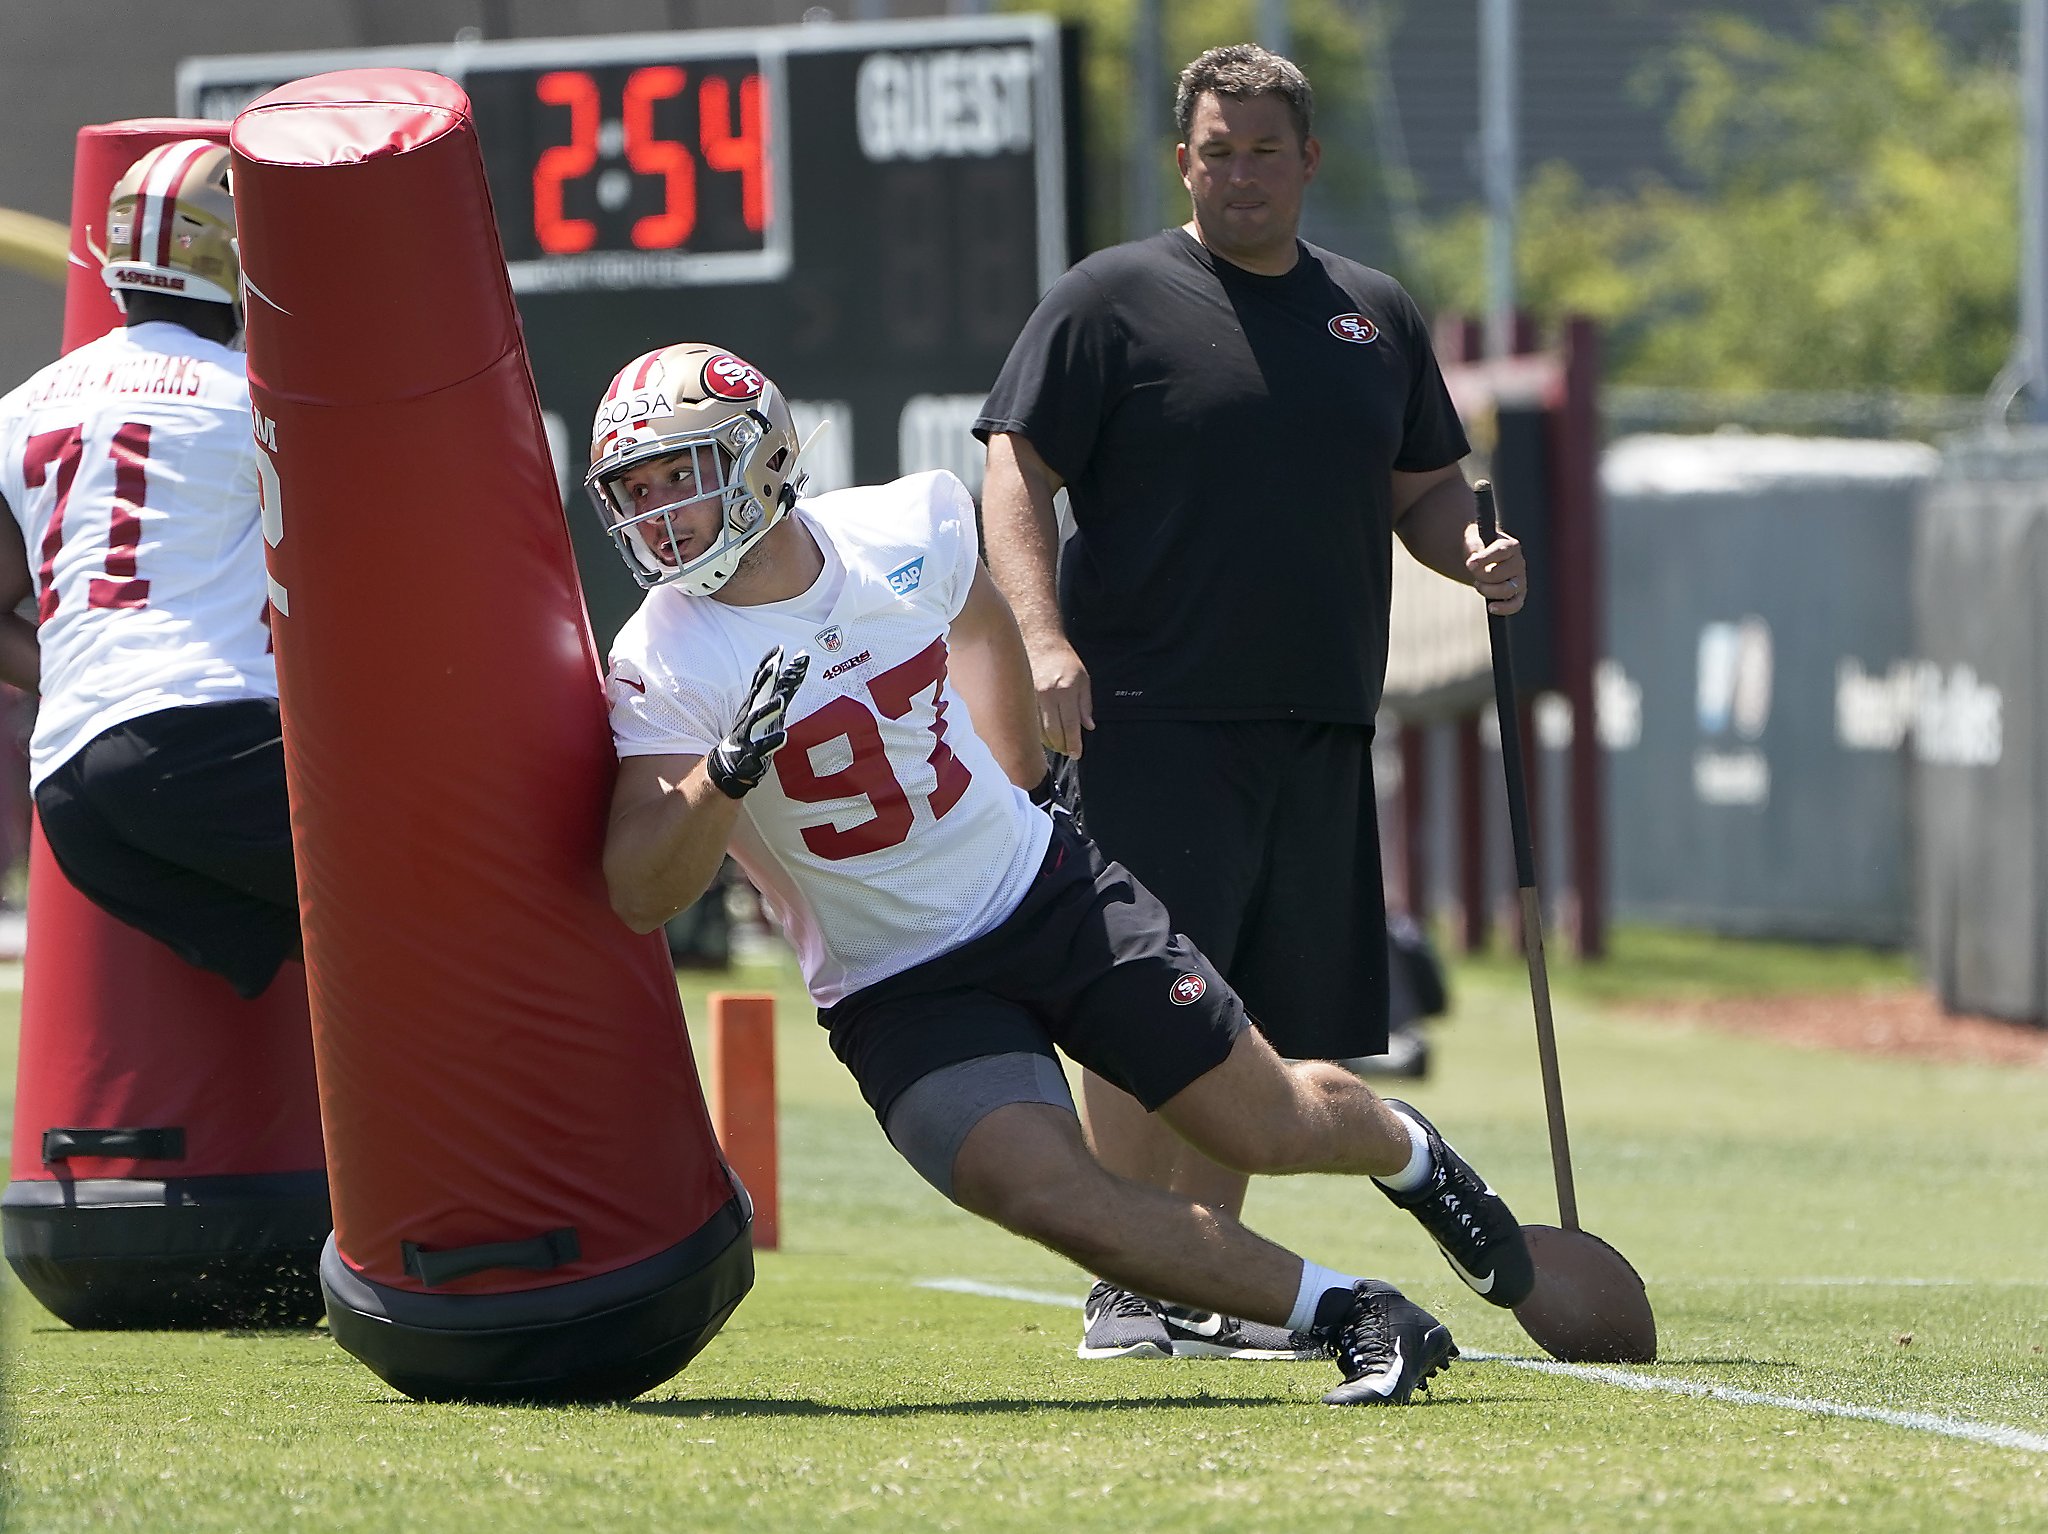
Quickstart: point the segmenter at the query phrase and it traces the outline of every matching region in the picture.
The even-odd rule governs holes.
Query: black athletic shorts
[[[993,930],[947,953],[860,990],[818,1013],[836,1055],[848,1067],[880,1121],[902,1091],[932,1071],[984,1056],[1021,1052],[1056,1057],[1054,1047],[1154,1109],[1224,1060],[1247,1023],[1242,1006],[1210,962],[1173,930],[1164,908],[1121,866],[1109,861],[1065,816],[1055,816],[1054,831],[1039,873],[1014,912]]]
[[[225,977],[244,998],[259,995],[298,948],[300,928],[277,701],[254,699],[165,708],[112,727],[95,737],[52,772],[35,791],[36,806],[46,840],[63,874],[87,897],[114,916],[165,943],[187,962]]]
[[[1388,1023],[1386,917],[1370,759],[1371,727],[1288,720],[1209,721],[1104,719],[1089,733],[1074,772],[1088,832],[1167,906],[1176,927],[1217,965],[1278,1052],[1293,1058],[1346,1059],[1385,1051]]]

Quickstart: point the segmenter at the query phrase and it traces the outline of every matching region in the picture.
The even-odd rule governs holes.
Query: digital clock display
[[[778,185],[782,106],[776,73],[758,55],[565,67],[476,68],[465,73],[509,267],[519,291],[770,279],[787,268],[786,187]]]

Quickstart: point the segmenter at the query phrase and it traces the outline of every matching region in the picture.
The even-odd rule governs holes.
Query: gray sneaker
[[[1159,1303],[1101,1280],[1093,1286],[1084,1304],[1084,1336],[1076,1355],[1085,1360],[1170,1357],[1173,1351]]]
[[[1164,1324],[1174,1357],[1220,1357],[1253,1360],[1305,1360],[1331,1357],[1327,1341],[1309,1332],[1293,1332],[1285,1328],[1168,1303],[1162,1306]]]

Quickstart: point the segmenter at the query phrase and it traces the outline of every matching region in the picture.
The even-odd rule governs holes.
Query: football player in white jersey
[[[30,780],[44,834],[61,869],[82,892],[116,917],[163,941],[190,963],[222,975],[245,997],[260,994],[300,942],[262,540],[257,461],[240,333],[240,278],[226,147],[195,138],[154,148],[124,174],[110,198],[104,274],[126,323],[47,366],[0,401],[0,651],[0,679],[41,694],[30,744]],[[33,596],[35,622],[14,610]]]
[[[1515,1217],[1417,1112],[1387,1104],[1340,1066],[1282,1061],[1207,960],[1176,934],[1162,906],[1047,803],[1034,694],[1015,619],[980,562],[971,495],[945,471],[805,499],[787,400],[755,367],[716,347],[681,343],[644,354],[618,373],[597,411],[587,483],[611,537],[648,597],[616,641],[607,685],[620,764],[603,865],[614,908],[635,930],[652,931],[700,895],[729,849],[793,942],[828,1036],[898,1151],[946,1197],[1130,1290],[1285,1329],[1286,1357],[1330,1350],[1345,1374],[1331,1404],[1399,1403],[1457,1354],[1448,1328],[1386,1283],[1341,1274],[1264,1240],[1226,1213],[1108,1173],[1089,1153],[1057,1053],[1113,1080],[1210,1156],[1247,1171],[1366,1174],[1420,1219],[1466,1282],[1495,1303],[1515,1304],[1534,1280]]]

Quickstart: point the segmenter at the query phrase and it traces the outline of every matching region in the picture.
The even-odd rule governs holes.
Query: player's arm
[[[1420,563],[1451,579],[1473,585],[1487,601],[1489,612],[1508,614],[1518,611],[1526,600],[1528,584],[1525,561],[1518,541],[1503,532],[1489,544],[1482,539],[1476,525],[1476,500],[1458,462],[1424,473],[1392,472],[1392,510],[1394,525],[1407,549]]]
[[[1037,703],[1038,725],[1043,744],[1073,757],[1082,754],[1082,730],[1093,728],[1091,683],[1085,667],[1066,637],[1058,608],[1056,578],[1059,538],[1053,498],[1063,482],[1026,438],[1014,433],[992,433],[988,439],[983,488],[982,519],[989,568],[1021,631]]]
[[[948,678],[956,694],[965,702],[976,729],[1012,781],[1028,791],[1038,786],[1046,771],[1029,659],[1014,614],[986,568],[977,560],[966,603],[953,619],[948,634]]]
[[[602,863],[611,903],[619,917],[636,932],[651,932],[694,902],[709,886],[722,861],[741,806],[718,790],[711,780],[699,755],[639,755],[622,758],[614,789]]]
[[[725,738],[706,756],[673,753],[624,757],[615,784],[603,855],[603,870],[613,910],[635,931],[651,932],[704,894],[721,863],[744,796],[759,785],[784,741],[786,712],[807,670],[808,656],[801,652],[786,664],[779,647],[765,655]]]
[[[35,625],[16,611],[33,591],[33,581],[20,529],[4,499],[0,499],[0,680],[25,692],[37,692],[39,680],[39,649]]]

